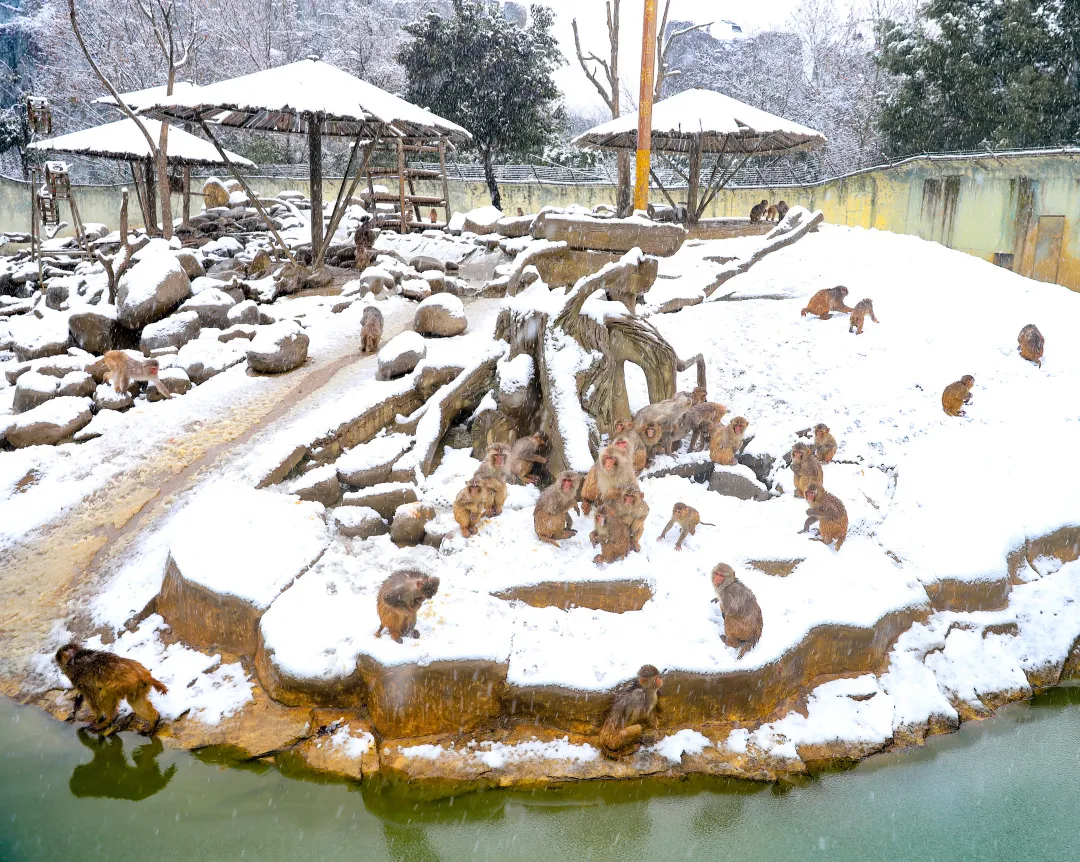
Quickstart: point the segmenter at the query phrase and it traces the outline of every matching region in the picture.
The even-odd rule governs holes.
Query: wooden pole
[[[322,116],[318,114],[306,114],[308,129],[310,197],[311,205],[311,250],[313,262],[317,257],[322,246],[323,237],[322,160],[321,131]]]
[[[269,230],[290,262],[296,264],[296,259],[292,252],[281,237],[258,197],[230,159],[210,130],[202,116],[197,113],[195,117],[204,133],[217,151],[223,162],[237,180],[263,219]]]
[[[655,52],[657,17],[657,9],[656,0],[644,0],[644,21],[642,43],[642,58],[640,87],[634,204],[635,210],[646,210],[648,206],[650,165],[652,108],[655,68]]]
[[[185,164],[182,171],[183,195],[183,210],[182,223],[186,226],[190,221],[190,210],[191,198],[190,191],[191,175],[190,166]]]
[[[698,198],[700,181],[701,155],[701,147],[699,139],[692,139],[690,143],[687,206],[687,218],[690,225],[696,225],[699,219],[698,204]]]
[[[144,177],[143,181],[147,203],[145,221],[146,233],[151,236],[156,236],[158,231],[157,223],[156,178],[156,165],[152,159],[147,159],[143,166]]]
[[[440,138],[439,147],[440,169],[442,176],[442,181],[444,196],[444,207],[446,223],[446,227],[448,228],[451,215],[448,179],[446,165],[446,137]]]
[[[342,196],[340,192],[344,190],[344,184],[348,179],[348,172],[343,179],[342,187],[339,191],[339,201],[335,206],[330,219],[326,236],[317,261],[314,266],[316,270],[321,264],[328,250],[334,234],[360,180],[364,175],[369,173],[369,163],[371,155],[380,142],[382,128],[378,127],[372,140],[365,150],[361,163],[358,167],[349,186],[347,193]],[[360,145],[360,138],[358,137],[355,146],[353,156]],[[350,166],[354,160],[350,157]]]
[[[399,138],[397,141],[397,153],[399,180],[399,204],[401,213],[400,232],[403,235],[409,233],[409,216],[407,208],[406,195],[406,170],[403,141]]]

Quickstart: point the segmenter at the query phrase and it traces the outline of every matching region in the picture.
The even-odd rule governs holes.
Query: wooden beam
[[[190,192],[191,174],[190,165],[184,164],[182,171],[183,197],[183,204],[182,223],[186,226],[190,221],[190,213],[191,197]]]
[[[397,154],[399,177],[399,181],[400,233],[404,235],[409,232],[409,218],[407,209],[406,194],[406,176],[404,150],[403,142],[399,139],[397,142]]]
[[[699,219],[698,201],[701,167],[701,150],[699,141],[692,140],[689,159],[687,218],[690,225],[696,225]]]
[[[446,217],[447,229],[451,218],[451,213],[449,191],[448,180],[446,168],[446,138],[441,138],[439,144],[439,148],[440,170],[442,175],[442,179],[444,198],[444,208]]]
[[[146,160],[143,165],[146,202],[145,227],[148,235],[154,236],[158,234],[157,220],[156,181],[156,167],[152,160]]]

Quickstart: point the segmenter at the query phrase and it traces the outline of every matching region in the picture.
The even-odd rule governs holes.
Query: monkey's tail
[[[700,520],[699,525],[710,526],[716,526],[716,524],[708,522],[701,521]]]
[[[168,692],[167,686],[155,678],[151,676],[149,680],[151,686],[159,693],[164,694]]]

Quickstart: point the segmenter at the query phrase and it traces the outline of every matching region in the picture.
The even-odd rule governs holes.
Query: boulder
[[[204,183],[202,189],[204,200],[204,206],[206,210],[219,207],[226,207],[229,203],[229,192],[224,183],[216,177],[210,177]]]
[[[415,486],[407,483],[384,483],[360,491],[344,493],[340,506],[358,506],[373,509],[382,517],[388,519],[392,518],[398,507],[403,504],[417,501],[416,490]]]
[[[217,335],[218,342],[225,343],[238,339],[242,339],[249,340],[253,339],[257,332],[257,326],[250,324],[233,324]]]
[[[237,304],[233,298],[220,289],[211,288],[202,291],[186,300],[180,307],[180,312],[194,311],[198,316],[202,326],[223,329],[229,326],[228,312]]]
[[[405,434],[382,434],[367,442],[356,446],[342,454],[334,464],[338,478],[343,484],[359,488],[364,488],[391,481],[392,464],[413,445],[412,436]]]
[[[435,510],[431,505],[417,502],[404,504],[397,507],[391,524],[390,533],[391,540],[399,546],[408,545],[418,545],[424,542],[426,524],[435,517]]]
[[[173,367],[161,369],[159,379],[172,396],[186,394],[194,386],[183,368]],[[148,386],[146,392],[148,401],[153,402],[165,400],[156,387]]]
[[[96,413],[88,424],[72,435],[72,442],[79,443],[86,442],[101,436],[113,428],[122,425],[124,421],[118,412],[111,410],[104,410]]]
[[[177,349],[198,337],[201,327],[199,314],[194,311],[182,311],[164,319],[146,326],[143,330],[139,348],[146,354],[162,348],[172,347]]]
[[[229,368],[244,361],[245,351],[233,343],[224,344],[215,340],[198,339],[183,346],[172,364],[177,367],[183,368],[192,382],[198,386]]]
[[[409,260],[409,265],[419,272],[423,272],[426,270],[436,270],[445,274],[446,268],[446,264],[438,258],[428,255],[416,255]]]
[[[110,383],[102,383],[97,386],[93,395],[94,406],[96,411],[120,411],[128,409],[133,403],[133,396],[128,392],[116,392]]]
[[[272,264],[272,260],[268,252],[264,249],[260,249],[254,256],[247,268],[247,273],[250,278],[262,278],[269,274]]]
[[[343,490],[338,479],[336,466],[330,464],[326,464],[312,470],[289,483],[287,490],[304,501],[317,502],[328,508],[336,506],[342,498]]]
[[[257,325],[260,323],[260,318],[258,306],[253,300],[245,300],[228,309],[226,315],[226,323],[230,326],[238,324]]]
[[[306,360],[309,343],[309,337],[295,321],[283,321],[263,328],[250,343],[247,353],[248,363],[252,370],[262,373],[284,373],[303,365]]]
[[[542,212],[533,222],[531,233],[534,239],[544,239],[555,242],[566,242],[570,249],[594,250],[624,253],[638,247],[646,255],[670,256],[675,254],[681,247],[689,232],[679,224],[653,222],[638,216],[622,219],[600,219],[582,215],[551,212]]]
[[[195,252],[189,249],[183,249],[175,253],[175,257],[182,267],[190,280],[205,276],[205,270],[199,257]]]
[[[53,376],[43,374],[35,370],[30,370],[20,376],[16,382],[12,405],[13,413],[23,415],[57,396],[61,380]]]
[[[45,300],[46,307],[55,310],[59,310],[67,303],[70,293],[70,286],[67,278],[50,279],[46,289]]]
[[[716,464],[709,482],[710,490],[728,496],[732,496],[742,500],[767,501],[770,497],[768,490],[756,477],[751,469],[741,464],[730,467]]]
[[[489,205],[471,211],[465,215],[461,228],[461,232],[471,232],[478,235],[484,235],[496,232],[499,220],[503,218],[503,213],[496,207]]]
[[[431,286],[426,280],[419,278],[411,278],[403,281],[400,287],[401,294],[404,298],[416,301],[421,301],[431,296],[433,292]]]
[[[447,291],[447,284],[448,280],[444,272],[440,270],[425,270],[421,272],[422,279],[429,285],[431,293],[441,293]]]
[[[416,332],[405,331],[398,334],[380,349],[377,358],[378,365],[377,380],[391,380],[411,373],[422,359],[426,359],[427,345],[423,337]]]
[[[129,329],[140,329],[163,318],[192,294],[190,280],[180,263],[174,256],[166,254],[156,254],[137,262],[119,281],[116,298],[117,320],[123,326]]]
[[[56,395],[60,397],[67,396],[92,397],[96,388],[96,384],[92,376],[84,371],[71,371],[60,379]]]
[[[90,422],[92,417],[91,402],[89,398],[69,397],[53,398],[46,403],[18,416],[6,436],[7,442],[15,448],[22,448],[35,445],[53,445],[71,436]]]
[[[421,302],[414,315],[414,330],[424,336],[455,336],[464,333],[467,328],[467,320],[461,299],[450,294],[436,294]]]
[[[81,349],[94,354],[101,355],[114,348],[117,323],[116,307],[104,304],[93,308],[83,309],[71,314],[68,319],[69,332],[73,343]]]
[[[66,354],[71,339],[64,316],[50,313],[46,319],[38,322],[37,327],[21,327],[17,333],[13,331],[11,348],[20,362]],[[26,318],[27,322],[33,318]]]
[[[393,290],[396,284],[394,277],[389,271],[380,267],[368,267],[361,274],[358,280],[365,292],[370,292],[376,295]]]

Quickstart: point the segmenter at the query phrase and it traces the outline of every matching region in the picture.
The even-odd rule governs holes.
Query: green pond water
[[[225,767],[129,734],[101,743],[38,712],[0,699],[0,860],[301,860],[328,862],[335,860],[577,859],[858,860],[1080,860],[1080,687],[1056,690],[952,735],[933,739],[925,749],[877,756],[848,771],[829,773],[782,791],[766,785],[708,779],[669,783],[651,781],[590,783],[536,792],[490,791],[425,803],[385,787],[306,780],[266,766]]]

